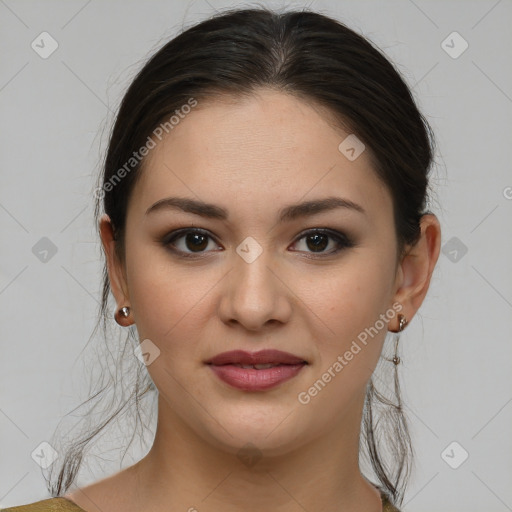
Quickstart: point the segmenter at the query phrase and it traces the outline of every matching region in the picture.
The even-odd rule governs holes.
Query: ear
[[[106,257],[109,278],[112,291],[117,303],[118,308],[129,305],[129,296],[127,287],[124,267],[115,253],[115,245],[114,234],[112,224],[108,215],[103,214],[99,222],[99,230],[104,252]]]
[[[441,235],[440,223],[434,214],[424,214],[420,222],[421,233],[418,242],[408,248],[399,265],[395,284],[396,288],[394,300],[403,305],[402,312],[409,323],[421,305],[428,290],[432,274],[440,253]]]

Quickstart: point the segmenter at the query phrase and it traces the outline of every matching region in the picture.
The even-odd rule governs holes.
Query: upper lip
[[[237,350],[221,353],[206,361],[206,364],[218,365],[235,364],[251,365],[260,364],[267,364],[271,363],[276,364],[294,364],[307,363],[304,359],[289,353],[277,350],[268,349],[250,353],[242,350]]]

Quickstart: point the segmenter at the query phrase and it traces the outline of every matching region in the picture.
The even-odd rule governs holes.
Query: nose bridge
[[[271,254],[268,244],[264,246],[255,239],[251,237],[247,237],[239,245],[236,249],[237,256],[233,258],[235,267],[234,271],[235,291],[238,298],[237,302],[244,307],[252,306],[261,310],[271,305],[269,303],[273,301],[277,292],[275,284],[275,277],[268,267],[274,266],[275,256]]]
[[[290,312],[290,305],[286,295],[286,288],[277,276],[279,272],[276,263],[276,255],[272,254],[268,244],[264,245],[252,237],[247,237],[236,247],[236,251],[233,255],[233,269],[227,281],[227,288],[223,294],[221,311],[225,321],[236,321],[249,329],[258,329],[270,320],[286,321]]]

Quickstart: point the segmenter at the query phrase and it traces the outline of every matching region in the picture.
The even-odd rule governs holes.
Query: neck
[[[345,417],[326,431],[324,425],[322,434],[284,454],[270,455],[250,446],[241,450],[215,446],[193,431],[176,416],[160,395],[156,436],[150,452],[131,468],[134,479],[135,497],[139,510],[147,509],[157,512],[175,510],[236,512],[243,508],[244,512],[254,512],[264,510],[278,510],[282,512],[293,512],[307,510],[321,510],[325,512],[381,512],[380,494],[361,474],[359,468],[359,438],[362,407],[351,417]]]

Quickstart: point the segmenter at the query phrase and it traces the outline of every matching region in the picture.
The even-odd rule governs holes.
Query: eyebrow
[[[358,204],[350,200],[332,196],[322,199],[313,200],[287,206],[280,210],[279,215],[279,222],[291,221],[298,218],[314,215],[323,212],[339,208],[345,208],[366,215],[365,210]],[[229,215],[227,210],[217,205],[200,201],[194,199],[179,197],[167,197],[156,202],[146,210],[145,215],[168,209],[179,209],[185,212],[208,218],[222,220],[227,220]]]

